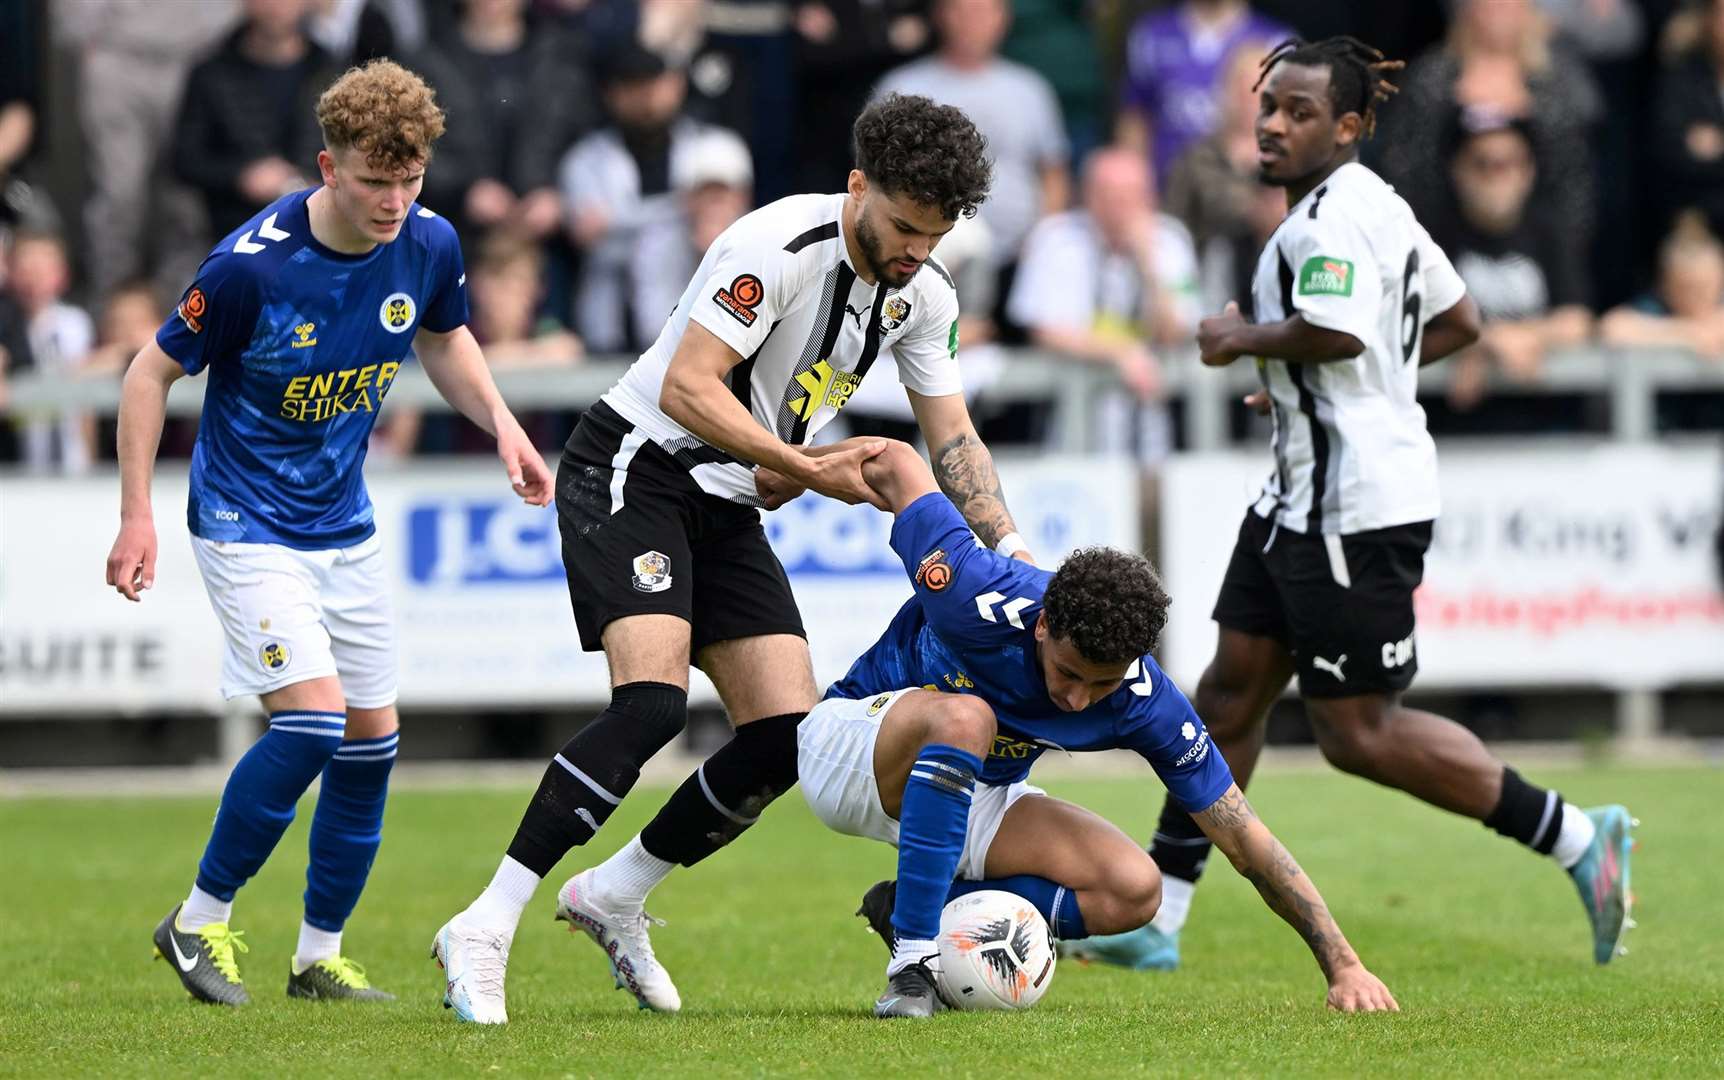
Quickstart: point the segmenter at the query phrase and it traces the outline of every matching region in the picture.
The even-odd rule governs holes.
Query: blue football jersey
[[[191,533],[210,540],[270,543],[311,550],[351,546],[374,532],[372,506],[361,474],[369,437],[386,393],[411,353],[415,330],[449,332],[465,324],[468,316],[464,268],[454,229],[431,211],[412,205],[396,240],[358,256],[324,248],[310,233],[307,205],[312,189],[280,198],[219,243],[201,266],[174,313],[155,335],[159,346],[191,375],[208,369],[209,378],[192,462],[188,520]]]
[[[1122,685],[1106,698],[1079,712],[1065,712],[1052,700],[1037,657],[1034,628],[1052,573],[983,548],[945,495],[930,492],[897,516],[890,544],[914,580],[914,592],[879,639],[825,695],[856,700],[911,686],[977,695],[992,707],[999,728],[980,780],[999,786],[1026,778],[1034,761],[1047,750],[1090,751],[1127,748],[1144,756],[1179,803],[1191,813],[1207,808],[1233,784],[1231,773],[1187,699],[1148,655],[1133,662]]]

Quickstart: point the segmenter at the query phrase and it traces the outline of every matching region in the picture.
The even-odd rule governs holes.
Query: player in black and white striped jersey
[[[859,440],[811,450],[813,435],[839,412],[876,362],[890,356],[929,446],[938,483],[984,543],[1007,556],[1029,557],[1003,500],[997,472],[967,412],[956,362],[958,302],[951,278],[931,253],[942,237],[986,198],[991,176],[984,140],[961,110],[895,94],[871,105],[855,122],[856,167],[843,194],[792,196],[742,217],[715,240],[654,344],[583,418],[562,455],[556,496],[572,603],[584,649],[605,651],[612,683],[611,705],[567,743],[549,766],[489,887],[438,933],[433,952],[447,969],[447,1001],[463,1020],[506,1022],[503,985],[508,949],[522,910],[540,882],[570,848],[590,840],[638,778],[639,768],[684,727],[690,660],[712,679],[737,735],[686,781],[644,831],[604,864],[578,874],[559,890],[557,915],[594,938],[608,953],[613,974],[646,1008],[676,1012],[681,996],[652,951],[643,906],[647,892],[678,865],[692,865],[737,836],[797,780],[797,725],[819,699],[802,623],[786,574],[768,544],[758,512],[811,490],[852,503],[881,501],[862,478],[861,464],[887,446],[882,440]]]
[[[1439,507],[1435,450],[1416,399],[1418,369],[1474,342],[1479,333],[1479,313],[1449,261],[1393,189],[1357,160],[1357,147],[1374,127],[1375,105],[1395,89],[1382,76],[1402,65],[1352,38],[1283,43],[1265,61],[1258,126],[1260,178],[1288,190],[1289,211],[1260,256],[1253,285],[1255,322],[1246,323],[1234,306],[1200,324],[1198,344],[1204,363],[1220,367],[1244,356],[1255,359],[1274,420],[1274,471],[1245,518],[1213,612],[1220,629],[1217,650],[1193,701],[1243,788],[1263,746],[1267,711],[1295,673],[1319,745],[1332,764],[1482,823],[1552,858],[1572,875],[1590,916],[1596,962],[1612,959],[1626,920],[1630,815],[1619,805],[1585,811],[1528,782],[1493,756],[1472,732],[1451,720],[1401,705],[1417,668],[1413,599]],[[1177,967],[1177,937],[1210,847],[1187,813],[1170,801],[1164,807],[1151,854],[1164,874],[1164,902],[1153,923],[1138,932],[1080,943],[1070,952],[1141,967]]]

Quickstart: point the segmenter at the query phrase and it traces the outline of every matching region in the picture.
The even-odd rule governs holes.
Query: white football
[[[1013,893],[985,889],[948,902],[942,913],[938,942],[940,958],[939,993],[951,1008],[966,1010],[1008,1010],[1028,1008],[1040,1000],[1051,984],[1056,958],[1054,943],[1046,922],[1032,904]]]

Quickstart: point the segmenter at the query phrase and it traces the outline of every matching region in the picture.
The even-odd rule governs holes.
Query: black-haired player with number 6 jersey
[[[1285,42],[1265,59],[1257,128],[1261,180],[1288,189],[1289,211],[1260,256],[1253,283],[1254,320],[1247,323],[1234,306],[1200,324],[1198,346],[1205,365],[1254,359],[1274,421],[1274,470],[1245,517],[1212,615],[1220,626],[1217,652],[1198,685],[1193,703],[1243,788],[1263,746],[1267,711],[1295,673],[1319,747],[1335,766],[1474,819],[1554,860],[1571,874],[1589,914],[1596,962],[1609,961],[1627,924],[1630,816],[1620,805],[1585,811],[1528,782],[1492,755],[1472,732],[1447,718],[1405,707],[1399,699],[1417,671],[1413,600],[1439,508],[1436,454],[1416,398],[1418,369],[1474,342],[1480,315],[1451,264],[1393,189],[1357,160],[1358,146],[1374,128],[1375,106],[1395,89],[1382,76],[1402,66],[1353,38]],[[1182,807],[1166,802],[1151,853],[1165,877],[1163,905],[1150,925],[1136,932],[1074,943],[1067,952],[1145,969],[1178,966],[1177,936],[1211,845]]]

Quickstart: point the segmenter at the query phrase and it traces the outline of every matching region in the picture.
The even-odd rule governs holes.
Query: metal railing
[[[1522,383],[1493,375],[1489,391],[1520,395],[1581,394],[1601,396],[1607,403],[1610,435],[1618,440],[1644,440],[1656,437],[1655,408],[1659,393],[1694,391],[1724,392],[1724,364],[1674,349],[1618,349],[1587,347],[1551,355],[1539,380]],[[1122,391],[1110,370],[1035,349],[1012,350],[982,394],[991,402],[1045,402],[1050,410],[1049,449],[1082,453],[1098,449],[1099,430],[1092,421],[1098,399]],[[1230,404],[1257,385],[1252,366],[1240,362],[1220,371],[1201,367],[1192,351],[1170,354],[1164,361],[1169,398],[1185,402],[1187,447],[1201,451],[1228,447]],[[596,357],[570,367],[511,368],[503,355],[492,357],[500,390],[515,409],[582,409],[596,401],[627,368],[633,357]],[[118,409],[120,389],[118,378],[70,378],[26,370],[11,376],[8,407],[0,416],[83,411],[112,414]],[[404,369],[388,394],[393,403],[437,412],[450,409],[417,365]],[[182,379],[170,390],[168,414],[189,417],[200,412],[206,379]],[[1450,368],[1438,363],[1420,371],[1421,393],[1441,394],[1449,384]]]

